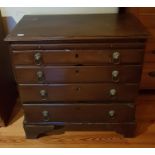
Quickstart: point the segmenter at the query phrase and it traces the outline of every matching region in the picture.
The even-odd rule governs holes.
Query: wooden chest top
[[[129,14],[124,15],[114,14],[98,14],[94,15],[89,14],[91,15],[28,15],[24,16],[11,33],[7,36],[5,40],[8,41],[50,41],[57,40],[61,41],[66,40],[76,40],[99,39],[112,39],[129,38],[133,39],[138,38],[146,38],[147,34],[146,30],[145,29],[137,19],[133,16]]]

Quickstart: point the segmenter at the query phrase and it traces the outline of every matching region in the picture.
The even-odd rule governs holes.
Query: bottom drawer
[[[24,104],[25,118],[25,119],[28,123],[51,122],[68,122],[77,123],[75,122],[82,123],[106,123],[106,122],[110,123],[125,122],[129,122],[134,121],[135,117],[135,109],[134,105],[130,104],[100,104],[102,103],[94,104],[78,104],[74,103],[76,104],[43,104],[45,105],[39,104]]]
[[[141,80],[141,86],[140,84],[141,89],[155,89],[155,63],[145,63],[143,67],[142,79]]]

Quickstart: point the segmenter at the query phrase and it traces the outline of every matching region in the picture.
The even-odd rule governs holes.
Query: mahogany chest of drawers
[[[15,77],[18,84],[19,91],[25,114],[24,127],[27,138],[36,138],[41,134],[53,130],[61,129],[68,130],[113,130],[126,136],[131,138],[134,134],[136,124],[135,117],[135,99],[138,94],[139,84],[141,78],[141,74],[145,44],[147,37],[147,33],[139,21],[131,15],[106,14],[104,15],[34,15],[24,16],[14,29],[5,40],[10,42],[10,49]]]

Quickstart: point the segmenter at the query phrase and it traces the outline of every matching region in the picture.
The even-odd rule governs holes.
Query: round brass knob
[[[34,58],[36,65],[40,65],[41,63],[41,53],[38,52],[34,54]]]
[[[46,116],[44,117],[48,116],[48,110],[47,112],[46,110],[42,112],[43,116]]]
[[[47,90],[40,90],[40,94],[43,99],[45,100],[48,95],[46,91]]]
[[[115,70],[113,71],[112,72],[112,81],[117,82],[119,81],[119,71]]]
[[[118,64],[120,63],[120,53],[118,52],[114,52],[112,55],[112,57],[113,63]]]
[[[115,96],[117,92],[116,89],[110,89],[110,96]]]
[[[119,71],[115,70],[113,72],[112,70],[112,75],[113,77],[117,77],[119,75]]]
[[[110,117],[114,117],[115,115],[115,111],[114,110],[110,110],[109,113],[109,114]]]
[[[39,82],[43,82],[44,80],[44,75],[43,71],[38,71],[36,74]]]
[[[42,113],[44,121],[49,121],[49,112],[45,110],[42,112]]]

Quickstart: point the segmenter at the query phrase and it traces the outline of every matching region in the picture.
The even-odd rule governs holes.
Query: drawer
[[[42,104],[33,105],[35,104],[30,105],[24,104],[25,118],[25,120],[29,122],[29,123],[52,122],[60,122],[79,123],[115,123],[126,122],[130,122],[135,120],[134,115],[135,110],[134,106],[133,106],[129,104],[124,105],[122,104],[102,104],[98,103],[94,104],[78,104],[74,103],[76,104],[54,104],[52,105],[48,104],[40,105]]]
[[[143,67],[142,77],[141,84],[141,88],[144,89],[155,89],[155,63],[145,63]]]
[[[113,64],[138,64],[142,63],[143,57],[143,49],[124,49],[125,50],[121,49],[117,50],[39,50],[35,51],[31,50],[19,51],[13,51],[12,57],[14,66],[15,65],[63,65],[88,65]]]
[[[100,83],[96,83],[94,84],[63,84],[39,85],[27,85],[21,84],[19,87],[20,95],[23,102],[40,101],[53,101],[57,102],[61,101],[65,102],[66,101],[112,101],[133,101],[137,95],[138,88],[138,84],[112,84]]]
[[[19,83],[27,84],[32,83],[30,84],[45,83],[68,83],[89,82],[112,82],[117,83],[122,82],[135,83],[140,81],[141,75],[141,68],[143,68],[139,65],[131,65],[129,66],[53,66],[49,66],[41,68],[39,67],[16,67],[15,72],[16,77],[16,81]]]

